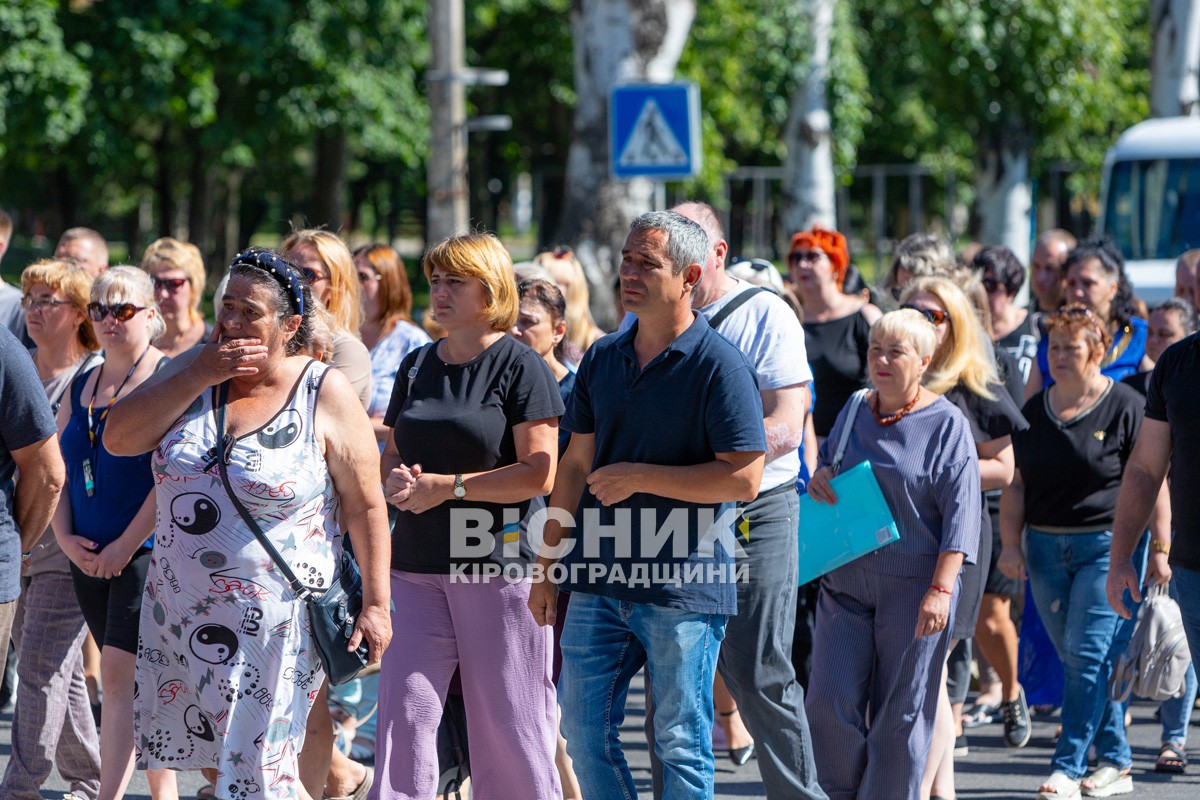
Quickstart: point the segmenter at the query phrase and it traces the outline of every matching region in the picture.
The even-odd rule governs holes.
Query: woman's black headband
[[[296,313],[303,316],[305,309],[302,285],[294,267],[282,258],[268,250],[251,248],[236,256],[230,266],[248,266],[260,269],[269,274],[287,293]]]

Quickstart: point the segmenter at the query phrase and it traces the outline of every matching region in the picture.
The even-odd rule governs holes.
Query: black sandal
[[[1186,771],[1187,757],[1182,748],[1177,748],[1172,744],[1164,744],[1160,749],[1154,768],[1154,772],[1168,774],[1182,774]]]

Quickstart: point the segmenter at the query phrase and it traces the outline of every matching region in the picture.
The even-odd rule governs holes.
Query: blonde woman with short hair
[[[110,452],[103,439],[110,407],[152,376],[166,356],[151,344],[166,328],[155,304],[153,280],[144,270],[130,266],[117,266],[102,272],[94,282],[86,310],[104,353],[104,361],[73,381],[59,410],[60,440],[67,471],[67,485],[52,522],[58,544],[69,559],[75,592],[88,627],[101,651],[101,672],[104,689],[104,723],[100,738],[100,798],[122,798],[134,766],[133,706],[141,604],[152,553],[156,506],[150,453],[127,458]],[[175,774],[168,770],[149,770],[147,776],[154,798],[175,798]]]
[[[81,647],[88,631],[73,588],[69,562],[51,529],[41,536],[23,559],[22,586],[13,627],[17,674],[16,707],[12,722],[12,750],[0,789],[0,798],[37,798],[55,763],[69,766],[65,778],[79,797],[94,797],[100,786],[100,752],[86,687]],[[93,277],[84,268],[63,260],[41,260],[23,270],[20,285],[26,323],[34,345],[33,360],[51,406],[56,411],[73,380],[99,360],[99,345],[86,311]]]
[[[836,495],[830,467],[844,426],[851,425],[842,471],[869,461],[899,529],[900,539],[822,576],[807,707],[821,786],[832,797],[919,797],[938,699],[941,676],[962,591],[959,576],[962,564],[976,559],[980,514],[978,459],[968,423],[951,403],[921,385],[935,356],[939,338],[935,323],[916,309],[903,309],[885,314],[872,326],[868,354],[869,378],[875,388],[856,406],[848,402],[821,448],[821,465],[808,485],[811,498],[822,503],[854,502]]]
[[[522,551],[518,523],[528,512],[531,499],[550,493],[558,459],[557,420],[564,408],[554,376],[540,354],[506,334],[518,319],[519,299],[511,259],[496,236],[477,234],[448,239],[428,250],[423,265],[431,286],[430,304],[447,336],[408,355],[402,362],[383,423],[392,429],[382,457],[386,499],[399,510],[393,531],[392,584],[395,626],[405,631],[405,644],[385,653],[379,690],[379,736],[373,797],[434,797],[438,775],[437,730],[452,677],[457,667],[469,716],[472,774],[481,797],[562,797],[554,757],[556,741],[556,693],[551,679],[552,629],[538,626],[527,608],[531,584],[527,571],[533,554]],[[467,538],[476,545],[464,552]]]
[[[206,276],[203,259],[199,250],[195,245],[164,236],[147,247],[139,266],[152,276],[156,298],[166,330],[155,341],[155,346],[173,358],[205,340],[208,329],[199,308],[204,294]]]

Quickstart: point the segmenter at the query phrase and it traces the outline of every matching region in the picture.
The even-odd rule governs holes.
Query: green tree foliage
[[[679,78],[696,81],[701,87],[704,170],[693,190],[710,197],[720,195],[722,177],[735,166],[778,166],[785,156],[781,134],[788,117],[789,105],[795,87],[802,79],[810,42],[801,3],[772,0],[717,0],[698,4],[697,16],[679,67]],[[835,167],[843,171],[853,167],[857,146],[869,116],[866,91],[868,79],[859,55],[864,43],[845,0],[836,3],[830,70],[830,112],[833,118]]]
[[[511,132],[471,135],[469,173],[477,206],[481,197],[492,199],[495,194],[485,187],[490,178],[499,178],[501,193],[510,190],[515,175],[523,171],[533,174],[535,192],[541,200],[540,228],[546,237],[557,227],[575,100],[569,0],[495,0],[466,3],[466,61],[469,66],[504,69],[510,73],[508,86],[468,89],[468,107],[470,115],[505,114],[514,120]],[[471,216],[492,227],[498,222],[487,209],[476,209]]]
[[[7,143],[29,157],[24,165],[6,159],[3,176],[38,188],[55,175],[62,190],[50,193],[58,226],[108,219],[135,238],[171,232],[182,220],[193,229],[189,235],[199,243],[215,230],[232,230],[213,210],[241,216],[240,246],[264,221],[279,229],[292,214],[302,219],[314,200],[313,174],[320,137],[336,135],[349,166],[334,175],[341,181],[352,173],[369,182],[372,171],[391,178],[421,164],[427,152],[428,114],[419,79],[427,59],[424,1],[403,0],[125,0],[74,4],[42,1],[0,5],[0,28],[14,41],[0,50],[0,86],[7,101],[0,105]],[[150,197],[154,215],[152,230],[143,231],[138,212]]]
[[[84,101],[90,86],[90,76],[81,61],[66,46],[61,28],[56,20],[57,0],[26,0],[26,2],[0,4],[0,157],[30,166],[45,156],[46,150],[59,150],[78,132],[84,122]]]
[[[922,161],[938,168],[950,167],[968,177],[979,146],[1014,119],[1031,138],[1034,175],[1048,162],[1062,159],[1083,163],[1096,176],[1104,153],[1119,131],[1145,116],[1148,85],[1148,4],[1140,0],[1005,0],[980,3],[973,0],[853,0],[859,26],[869,43],[871,119],[859,159],[866,161]]]

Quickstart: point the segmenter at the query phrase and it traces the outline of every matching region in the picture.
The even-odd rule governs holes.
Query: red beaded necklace
[[[913,410],[920,397],[921,387],[918,385],[918,390],[911,401],[895,413],[887,416],[881,416],[879,412],[880,402],[880,397],[877,390],[874,398],[875,402],[871,410],[874,417],[878,424],[885,427],[893,425]]]

